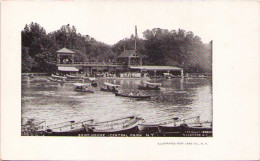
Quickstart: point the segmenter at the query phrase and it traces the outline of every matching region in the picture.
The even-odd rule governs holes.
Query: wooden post
[[[184,90],[184,85],[183,87],[184,79],[180,79],[180,90]]]
[[[57,56],[57,64],[60,64],[60,53],[58,53]]]
[[[72,54],[72,64],[74,64],[74,54]]]
[[[131,58],[129,56],[128,58],[128,64],[129,68],[130,66],[131,60],[130,62]]]
[[[183,68],[181,71],[181,78],[184,78]]]

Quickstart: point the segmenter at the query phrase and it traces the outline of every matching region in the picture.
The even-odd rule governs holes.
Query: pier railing
[[[124,66],[126,65],[130,66],[127,64],[122,63],[108,62],[74,62],[72,63],[57,63],[57,66]],[[140,64],[132,63],[129,65],[134,66],[140,66]]]
[[[64,64],[59,63],[56,65],[61,66],[83,66],[81,65],[86,66],[122,66],[125,64],[119,63],[103,62],[75,62],[73,63],[67,63],[69,64],[64,63]]]

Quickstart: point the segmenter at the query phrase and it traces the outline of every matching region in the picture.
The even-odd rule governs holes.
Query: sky
[[[214,22],[214,15],[210,12],[212,7],[209,3],[195,2],[154,1],[96,1],[76,2],[65,1],[61,2],[37,2],[33,3],[29,2],[20,4],[19,7],[12,7],[13,11],[18,13],[16,17],[20,22],[22,30],[26,24],[33,22],[39,23],[48,33],[60,29],[61,26],[69,24],[75,26],[78,32],[84,35],[88,35],[99,41],[112,45],[125,38],[128,38],[135,33],[135,24],[137,27],[138,35],[141,39],[143,36],[143,32],[148,29],[159,28],[171,30],[176,30],[180,28],[192,32],[202,38],[203,43],[207,43],[213,39],[214,33],[212,29],[212,26]]]

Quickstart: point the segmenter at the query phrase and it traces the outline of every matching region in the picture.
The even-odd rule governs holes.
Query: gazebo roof
[[[68,53],[72,54],[76,53],[66,48],[63,48],[55,52],[60,53]]]
[[[139,55],[137,51],[135,50],[127,50],[123,51],[118,57],[120,58],[131,57],[139,57]]]

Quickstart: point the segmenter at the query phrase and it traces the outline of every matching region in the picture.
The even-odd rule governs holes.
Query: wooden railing
[[[60,63],[56,65],[61,66],[82,66],[80,65],[87,66],[123,66],[126,64],[120,63],[104,62],[73,62],[75,63],[62,64]],[[138,66],[139,64],[138,65],[133,63],[134,64],[129,64],[132,66]]]
[[[59,66],[64,66],[62,65],[67,66],[75,66],[79,65],[94,66],[120,66],[124,65],[121,63],[117,63],[103,62],[73,62],[75,63],[61,64],[56,64]]]

